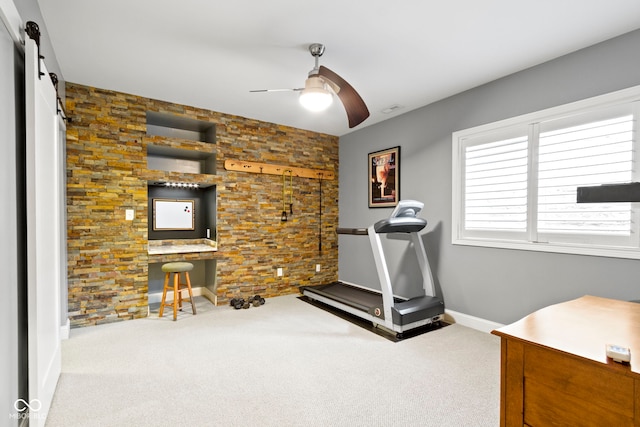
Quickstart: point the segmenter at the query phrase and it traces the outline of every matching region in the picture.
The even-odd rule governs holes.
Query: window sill
[[[458,245],[505,249],[544,252],[603,257],[631,259],[640,259],[640,250],[636,248],[610,247],[600,247],[591,245],[587,246],[578,245],[546,243],[514,242],[516,241],[477,239],[453,239],[451,244]]]

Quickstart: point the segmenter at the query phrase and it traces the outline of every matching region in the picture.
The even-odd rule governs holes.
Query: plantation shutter
[[[540,124],[538,168],[538,213],[537,230],[539,235],[560,234],[578,234],[616,236],[630,236],[632,228],[632,212],[630,203],[598,203],[580,204],[576,203],[577,187],[605,184],[632,182],[633,164],[633,116],[629,114],[568,126],[560,126],[556,123]]]
[[[527,226],[527,188],[528,140],[527,136],[519,136],[499,141],[467,145],[464,152],[465,177],[464,188],[464,228],[465,232],[481,231],[526,232]]]
[[[454,132],[452,136],[453,148],[452,179],[452,243],[464,245],[640,259],[640,202],[592,203],[577,203],[577,188],[582,187],[640,182],[640,172],[636,166],[636,154],[640,133],[640,85],[632,88],[521,116]]]

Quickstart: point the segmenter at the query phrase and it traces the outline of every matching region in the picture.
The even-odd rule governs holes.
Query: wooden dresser
[[[589,296],[544,308],[512,324],[491,332],[501,337],[501,426],[598,426],[640,426],[640,304]],[[625,366],[606,358],[606,344],[617,344],[631,348],[631,362]]]

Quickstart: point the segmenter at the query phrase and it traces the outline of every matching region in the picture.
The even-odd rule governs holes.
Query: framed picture
[[[153,199],[153,230],[194,230],[194,200],[158,199]]]
[[[369,194],[369,207],[392,207],[397,205],[400,197],[400,146],[396,146],[385,150],[374,152],[368,154]]]

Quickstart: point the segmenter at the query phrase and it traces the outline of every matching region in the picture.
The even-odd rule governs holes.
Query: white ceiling
[[[38,0],[64,79],[68,81],[340,136],[515,72],[636,29],[640,27],[640,0],[375,0],[325,0],[321,2],[297,0]],[[355,129],[349,129],[345,112],[337,98],[330,110],[322,113],[309,113],[297,103],[298,92],[249,93],[253,89],[300,87],[315,63],[307,48],[313,41],[325,44],[326,50],[319,62],[348,81],[360,93],[372,115]],[[380,112],[393,105],[403,106],[390,114]]]

